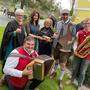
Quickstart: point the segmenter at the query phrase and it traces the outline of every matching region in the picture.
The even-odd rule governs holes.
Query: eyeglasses
[[[16,16],[22,16],[23,17],[25,15],[21,15],[17,14]]]
[[[70,14],[66,13],[61,14],[64,16],[67,15],[68,16]]]

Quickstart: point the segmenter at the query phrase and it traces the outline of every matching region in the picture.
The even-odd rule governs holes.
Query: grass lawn
[[[0,26],[0,46],[1,44],[2,38],[4,30],[4,29],[5,28]],[[1,87],[0,86],[0,90],[8,90],[7,86],[5,85]],[[2,67],[0,63],[0,76],[1,78],[2,74],[1,70],[2,72],[1,68],[2,70],[1,66]]]
[[[45,77],[45,80],[37,87],[41,90],[59,90],[58,85],[57,79],[59,75],[60,69],[57,70],[57,75],[54,79],[50,79],[47,75],[47,77]],[[66,74],[63,80],[64,86],[64,90],[76,90],[76,88],[72,85],[66,85],[65,83],[68,79],[67,75]],[[4,28],[5,27],[0,27],[0,44],[2,39]],[[0,87],[0,90],[8,90],[7,86],[6,85],[2,85],[4,86]],[[1,63],[0,66],[0,78],[2,76],[1,67]]]
[[[0,26],[0,44],[1,46],[1,42],[4,30],[4,29],[5,28]]]
[[[46,77],[44,82],[40,84],[39,89],[42,90],[59,90],[58,83],[58,81],[57,80],[59,75],[60,69],[58,69],[57,72],[57,76],[53,79],[49,79],[49,77]],[[65,75],[63,80],[64,90],[76,90],[76,87],[72,85],[67,85],[65,82],[70,79],[66,76],[68,75]]]

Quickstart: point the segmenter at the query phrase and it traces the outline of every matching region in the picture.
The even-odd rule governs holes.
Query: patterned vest
[[[71,52],[72,45],[73,44],[68,42],[72,42],[72,37],[73,39],[72,32],[72,24],[70,23],[68,24],[63,25],[61,30],[59,40],[59,44],[61,45],[61,49],[65,50],[67,52]]]

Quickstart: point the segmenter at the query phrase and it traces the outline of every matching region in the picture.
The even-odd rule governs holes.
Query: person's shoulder
[[[45,30],[45,27],[43,27],[39,30],[41,31]]]
[[[61,20],[57,22],[57,27],[59,24],[59,26],[63,24],[63,22]]]
[[[83,30],[80,30],[76,33],[79,33],[77,34],[82,36],[85,32],[84,28]]]
[[[70,20],[69,25],[74,26],[76,26],[75,22],[74,22]]]
[[[15,54],[19,52],[17,51],[19,50],[15,49],[13,50],[12,50],[10,54],[14,53],[12,54]]]
[[[9,21],[8,24],[12,24],[16,23],[16,20],[12,19],[14,20]]]
[[[62,20],[61,20],[57,22],[57,24],[61,24],[62,22]]]

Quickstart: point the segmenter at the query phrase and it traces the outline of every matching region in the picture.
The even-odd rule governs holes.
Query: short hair
[[[47,18],[44,22],[44,26],[47,22],[51,24],[49,25],[52,25],[52,20],[49,18]]]
[[[18,9],[15,11],[15,15],[24,15],[24,10],[22,9]]]
[[[27,41],[34,41],[34,37],[30,36],[28,36],[24,39],[24,43]]]

